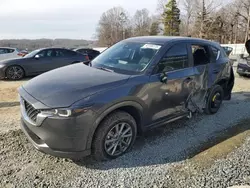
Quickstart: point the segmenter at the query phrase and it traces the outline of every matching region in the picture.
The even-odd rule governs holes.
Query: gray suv
[[[132,147],[137,135],[145,131],[181,118],[191,117],[192,113],[203,112],[210,114],[216,113],[219,109],[223,100],[230,100],[232,89],[234,85],[234,76],[232,68],[226,53],[219,44],[209,41],[191,38],[173,37],[137,37],[124,40],[112,46],[86,65],[81,63],[53,70],[43,74],[31,80],[19,88],[22,116],[21,128],[36,149],[55,156],[78,159],[91,154],[98,160],[113,159],[125,153]]]

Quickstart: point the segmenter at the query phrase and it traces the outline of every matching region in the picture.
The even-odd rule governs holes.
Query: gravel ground
[[[250,92],[250,85],[249,80],[242,78],[237,78],[233,96],[231,101],[224,102],[220,111],[216,114],[211,116],[199,115],[190,120],[182,120],[157,129],[138,138],[134,147],[130,152],[119,158],[108,162],[98,163],[94,161],[89,157],[81,161],[75,162],[65,159],[61,159],[40,153],[33,148],[19,128],[19,108],[15,102],[16,97],[15,89],[0,102],[0,187],[82,187],[185,187],[226,187],[234,185],[250,185],[250,148],[249,144],[250,140]],[[2,88],[2,84],[7,84],[0,82],[0,93]],[[12,88],[18,87],[19,83]]]

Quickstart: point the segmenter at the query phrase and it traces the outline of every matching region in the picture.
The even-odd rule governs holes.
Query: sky
[[[146,8],[152,13],[156,13],[157,0],[0,0],[0,39],[21,39],[26,38],[26,39],[49,38],[53,39],[58,38],[83,39],[94,39],[97,24],[102,13],[115,6],[121,6],[127,10],[131,16],[133,15],[137,9]]]

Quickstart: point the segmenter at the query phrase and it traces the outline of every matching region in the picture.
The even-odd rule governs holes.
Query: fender
[[[86,147],[87,149],[91,149],[92,141],[96,130],[103,119],[110,113],[122,107],[129,106],[135,107],[139,112],[141,117],[141,122],[143,122],[143,115],[142,117],[143,111],[143,107],[138,102],[132,101],[122,101],[124,102],[120,102],[113,105],[104,110],[103,112],[97,115],[97,118],[93,124],[93,125],[89,133],[87,141],[87,145]],[[139,124],[140,128],[142,128],[141,125],[140,126]]]

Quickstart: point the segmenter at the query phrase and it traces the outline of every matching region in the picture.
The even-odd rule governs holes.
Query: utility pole
[[[249,32],[250,28],[250,6],[248,9],[249,13],[248,11],[248,19],[247,26],[246,30],[247,28],[245,38],[245,42],[246,44],[247,40],[249,40],[250,36],[250,30]]]
[[[123,13],[120,13],[120,20],[122,28],[122,38],[125,39],[125,29],[126,17],[125,13],[121,12]]]
[[[202,5],[201,20],[201,27],[200,34],[200,38],[203,38],[204,33],[204,29],[205,15],[206,14],[205,10],[206,12],[205,7],[205,0],[202,0]]]

